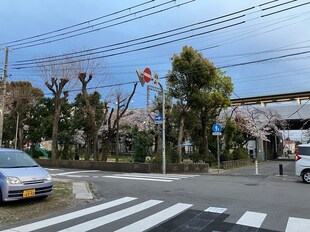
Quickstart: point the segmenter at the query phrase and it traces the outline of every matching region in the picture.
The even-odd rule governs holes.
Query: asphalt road
[[[300,178],[294,177],[294,162],[266,162],[259,165],[259,175],[255,175],[255,166],[250,166],[223,172],[221,174],[187,175],[137,174],[113,173],[109,172],[65,169],[59,170],[50,170],[54,177],[61,178],[71,178],[77,181],[87,181],[92,183],[101,200],[80,208],[65,212],[59,217],[51,216],[8,227],[4,226],[0,229],[12,229],[8,231],[84,231],[88,230],[97,231],[137,231],[141,230],[162,231],[272,231],[300,231],[305,232],[310,231],[310,224],[309,185],[302,183]],[[279,163],[283,166],[285,176],[278,176]]]

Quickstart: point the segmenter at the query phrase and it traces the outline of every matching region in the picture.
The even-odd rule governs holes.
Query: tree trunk
[[[184,124],[185,120],[184,116],[181,116],[181,118],[179,126],[178,144],[178,149],[177,147],[178,153],[178,162],[181,163],[182,161],[182,144],[184,136]]]
[[[54,159],[58,159],[58,145],[57,143],[58,139],[58,135],[59,123],[61,107],[60,108],[59,102],[58,103],[56,102],[55,105],[55,112],[53,121],[52,138],[52,157],[51,157],[54,161]],[[59,101],[60,100],[58,98],[54,100],[57,101]]]
[[[18,144],[17,148],[20,150],[23,150],[23,139],[24,137],[23,128],[19,128],[21,127],[19,124],[18,133],[18,139],[17,144]]]
[[[207,133],[206,118],[202,117],[201,120],[201,132],[202,132],[201,134],[202,138],[201,151],[201,155],[202,155],[204,159],[207,159],[209,154],[208,149],[208,138]]]
[[[94,159],[95,161],[99,161],[98,142],[98,130],[95,130],[93,134],[93,147]]]
[[[116,126],[116,132],[115,147],[116,163],[120,162],[119,161],[119,129],[120,113],[120,99],[118,95],[117,100],[118,105],[117,107]]]

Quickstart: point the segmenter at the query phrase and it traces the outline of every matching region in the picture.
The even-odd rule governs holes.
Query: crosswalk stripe
[[[155,181],[162,182],[172,182],[173,180],[160,179],[144,178],[131,177],[113,176],[101,176],[107,178],[123,179],[139,180]]]
[[[260,227],[264,220],[267,215],[268,214],[255,212],[247,211],[246,212],[242,217],[238,220],[236,224],[241,225],[253,227],[257,228],[261,228]]]
[[[84,209],[70,213],[58,216],[44,220],[32,223],[22,226],[17,227],[2,231],[3,232],[27,232],[37,230],[43,228],[60,223],[73,219],[89,214],[99,211],[114,207],[137,199],[138,198],[129,197],[125,197],[120,199],[115,200],[105,203]]]
[[[151,228],[164,221],[166,221],[171,218],[181,213],[186,210],[192,206],[191,204],[178,203],[168,208],[150,216],[141,220],[131,224],[116,231],[115,232],[141,232]]]
[[[70,227],[60,231],[58,232],[70,232],[68,231],[81,232],[88,231],[107,224],[109,223],[123,218],[139,212],[149,208],[158,204],[162,203],[164,201],[154,200],[150,200],[145,202],[144,202],[134,206],[118,211],[98,218]]]
[[[217,213],[221,214],[225,212],[227,209],[228,208],[222,208],[214,207],[210,207],[206,209],[205,212]]]
[[[306,219],[300,218],[289,217],[287,225],[285,232],[305,232],[310,230],[310,219]]]

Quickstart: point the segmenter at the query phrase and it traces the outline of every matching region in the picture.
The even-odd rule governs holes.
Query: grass
[[[3,225],[15,223],[38,217],[63,210],[67,208],[72,207],[76,205],[74,197],[72,193],[72,182],[54,182],[54,187],[52,195],[45,199],[32,199],[12,202],[8,202],[0,205],[0,225]]]

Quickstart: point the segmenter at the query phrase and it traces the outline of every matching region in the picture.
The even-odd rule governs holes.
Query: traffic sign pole
[[[214,124],[212,128],[213,132],[212,134],[217,136],[217,154],[218,170],[218,174],[220,173],[219,168],[220,170],[220,156],[219,137],[221,134],[222,128],[220,124],[216,123],[217,124]]]
[[[162,94],[162,173],[165,174],[166,174],[166,151],[165,124],[165,92],[160,82],[158,82],[158,75],[155,79],[154,84],[158,83],[160,87]],[[145,68],[143,74],[143,80],[141,80],[142,76],[142,73],[138,70],[136,70],[136,72],[138,76],[142,86],[142,88],[145,82],[147,83],[151,80],[153,80],[151,73],[151,71],[149,68]]]
[[[165,152],[166,148],[165,141],[165,93],[162,86],[160,82],[158,82],[159,85],[162,91],[162,141],[162,170],[163,174],[166,174],[166,156]]]
[[[220,157],[219,142],[219,135],[217,135],[217,155],[218,169],[218,175],[220,173],[219,168],[220,170]]]

